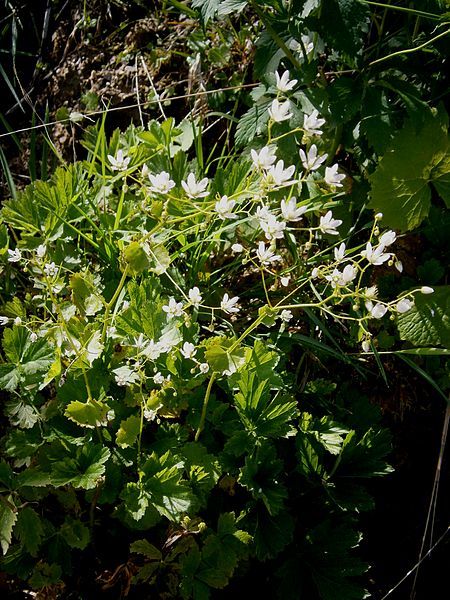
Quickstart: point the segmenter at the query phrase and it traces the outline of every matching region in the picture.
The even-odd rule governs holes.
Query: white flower
[[[0,326],[3,326],[8,324],[9,320],[9,318],[5,316],[0,316]]]
[[[366,246],[366,250],[362,251],[360,254],[368,260],[368,262],[374,265],[380,265],[389,260],[391,255],[388,253],[384,253],[384,246],[379,246],[373,249],[371,243],[367,242]]]
[[[154,383],[158,385],[163,384],[165,381],[165,379],[161,372],[157,372],[154,376],[153,379]]]
[[[271,213],[270,209],[267,205],[263,205],[262,207],[258,206],[255,215],[256,218],[260,223],[274,217],[273,213]]]
[[[369,341],[368,340],[364,340],[361,345],[362,345],[362,347],[363,351],[367,353],[368,352],[371,350],[371,346]]]
[[[276,148],[272,146],[266,146],[261,149],[259,153],[253,149],[250,150],[252,160],[255,167],[259,169],[268,169],[276,160],[276,156],[275,154]]]
[[[343,185],[341,181],[346,178],[344,174],[338,174],[338,166],[339,165],[335,164],[330,167],[326,167],[324,180],[328,185],[338,187],[342,187]]]
[[[289,310],[285,309],[280,313],[280,319],[285,322],[289,322],[293,317],[293,313]]]
[[[224,220],[225,218],[234,219],[238,216],[234,213],[232,211],[236,203],[235,200],[230,200],[225,194],[220,200],[215,203],[215,209],[220,219]]]
[[[34,332],[33,331],[30,335],[30,341],[33,343],[37,341],[38,337],[38,335]]]
[[[378,294],[378,290],[376,286],[371,286],[367,288],[366,288],[364,292],[365,297],[370,300],[370,299],[374,299],[376,298]]]
[[[244,251],[244,247],[239,243],[236,243],[231,246],[231,250],[235,253],[240,253]]]
[[[206,189],[209,182],[208,178],[204,178],[197,183],[194,173],[190,173],[187,178],[187,182],[183,181],[182,180],[181,184],[187,195],[192,198],[197,198],[206,197],[209,193]]]
[[[320,217],[319,229],[324,233],[332,235],[338,235],[338,231],[335,229],[342,224],[342,220],[337,219],[333,219],[332,211],[330,209],[325,216]]]
[[[275,239],[282,239],[284,235],[284,230],[287,224],[283,221],[278,221],[274,215],[270,215],[267,220],[261,220],[260,223],[261,229],[265,232],[266,239],[270,240]]]
[[[180,351],[184,358],[189,359],[190,359],[196,354],[196,350],[195,345],[189,342],[185,342],[183,345],[182,349]]]
[[[14,325],[19,326],[22,324],[22,320],[20,316],[17,316],[14,320]]]
[[[320,135],[324,132],[319,128],[325,123],[325,119],[320,118],[318,112],[315,108],[311,114],[312,115],[304,115],[303,128],[305,132],[310,135]]]
[[[142,349],[141,354],[145,356],[150,360],[154,361],[157,360],[162,353],[161,345],[157,341],[156,344],[152,338]]]
[[[371,308],[370,312],[372,317],[378,319],[380,319],[385,315],[387,311],[387,307],[381,303],[377,303],[376,305]]]
[[[311,277],[314,279],[316,279],[318,277],[319,273],[319,269],[318,267],[314,267],[311,273]]]
[[[279,72],[275,72],[276,80],[276,85],[277,89],[281,92],[287,92],[292,90],[296,85],[298,80],[294,79],[289,81],[289,77],[290,73],[287,69],[280,78]]]
[[[261,241],[258,245],[258,249],[256,251],[257,258],[258,258],[262,265],[269,265],[274,262],[281,260],[280,256],[275,254],[270,248],[271,247],[266,248],[265,243]]]
[[[390,245],[395,242],[396,238],[396,234],[393,230],[388,230],[381,235],[379,239],[379,244],[384,247],[386,247]]]
[[[397,311],[402,314],[407,312],[408,311],[414,306],[414,302],[407,298],[403,298],[397,302],[396,307]]]
[[[199,367],[200,371],[202,374],[206,374],[209,370],[209,365],[206,363],[202,363],[198,365],[200,366]]]
[[[149,174],[148,177],[152,185],[148,188],[152,191],[156,193],[166,194],[175,186],[175,182],[170,179],[169,173],[163,171],[157,175]]]
[[[284,199],[281,200],[281,213],[284,220],[289,221],[297,221],[301,220],[303,214],[306,212],[307,208],[306,206],[302,206],[297,208],[296,197],[293,197],[288,200]]]
[[[113,370],[113,372],[115,375],[115,380],[118,386],[127,386],[139,382],[139,375],[134,371],[127,366],[123,366]]]
[[[335,259],[338,263],[344,259],[346,247],[345,243],[341,243],[339,247],[335,248],[334,249],[334,253]]]
[[[276,122],[282,122],[290,119],[293,115],[289,112],[290,108],[290,101],[288,100],[281,102],[276,99],[274,99],[271,106],[268,110],[270,117]]]
[[[162,404],[160,404],[154,409],[148,409],[148,408],[144,410],[144,418],[148,421],[153,421],[157,418],[158,414],[158,410],[162,407]]]
[[[118,150],[115,157],[111,155],[107,155],[109,161],[111,165],[111,170],[116,171],[123,171],[127,169],[130,162],[131,158],[126,156],[122,150]]]
[[[228,314],[237,313],[240,309],[236,307],[236,305],[239,301],[239,297],[237,297],[229,298],[229,294],[225,293],[221,302],[220,306],[223,311]]]
[[[326,275],[324,279],[328,280],[331,284],[334,289],[339,286],[347,286],[357,275],[357,271],[353,265],[347,265],[342,272],[335,268],[331,275]]]
[[[198,287],[195,286],[189,290],[188,295],[189,299],[191,303],[194,307],[198,307],[201,304],[202,300],[202,296]]]
[[[47,276],[50,277],[55,277],[58,273],[58,268],[54,262],[50,262],[52,263],[46,263],[44,267],[44,271]]]
[[[434,293],[434,289],[432,287],[426,286],[422,286],[420,290],[422,294],[430,294]]]
[[[324,163],[328,156],[328,154],[324,154],[320,156],[317,155],[317,146],[313,143],[306,154],[303,149],[300,149],[299,154],[303,165],[306,170],[311,171],[317,170]]]
[[[141,176],[144,178],[148,177],[150,173],[149,166],[148,168],[147,164],[144,164],[142,167],[141,172]]]
[[[290,180],[295,171],[295,165],[291,165],[285,169],[283,160],[279,160],[274,166],[270,167],[265,176],[265,181],[270,184],[278,186],[287,185],[295,183],[295,180]]]
[[[8,253],[9,257],[8,256],[8,261],[13,263],[14,262],[18,262],[22,259],[22,255],[20,250],[17,248],[14,250],[12,250],[8,249]]]
[[[174,317],[178,317],[182,315],[183,313],[183,304],[181,303],[177,303],[175,299],[172,296],[169,301],[168,305],[166,305],[162,306],[163,311],[167,313],[169,319],[172,319]]]
[[[280,278],[281,285],[284,287],[287,287],[289,284],[290,280],[290,276],[285,276]]]
[[[36,254],[38,258],[42,258],[45,256],[46,252],[46,246],[42,244],[36,248]]]

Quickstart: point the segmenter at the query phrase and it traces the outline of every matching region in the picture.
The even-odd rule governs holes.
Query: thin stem
[[[217,372],[213,372],[210,378],[205,395],[199,425],[195,435],[195,441],[197,442],[204,427],[206,418],[207,408],[209,400],[211,394],[212,386],[217,376]]]

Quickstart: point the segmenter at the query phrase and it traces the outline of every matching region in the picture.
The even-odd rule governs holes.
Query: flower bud
[[[426,286],[422,286],[420,290],[422,294],[430,294],[434,293],[434,289],[432,287]]]

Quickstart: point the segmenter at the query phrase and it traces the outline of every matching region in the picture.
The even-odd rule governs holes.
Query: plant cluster
[[[4,460],[0,465],[0,536],[3,553],[2,568],[43,593],[75,586],[82,598],[84,581],[76,569],[80,561],[96,554],[87,570],[98,577],[109,545],[116,547],[118,559],[100,579],[106,589],[121,585],[124,595],[151,589],[157,597],[204,599],[251,579],[263,563],[262,589],[272,597],[338,599],[366,598],[365,565],[357,556],[359,514],[374,507],[365,480],[389,473],[390,435],[379,424],[379,412],[355,384],[325,375],[323,364],[340,365],[363,381],[377,364],[383,376],[382,351],[435,359],[445,354],[450,335],[446,312],[450,296],[439,275],[414,278],[408,271],[401,245],[405,232],[432,219],[433,207],[448,200],[449,163],[446,109],[421,106],[419,122],[407,121],[401,131],[382,140],[384,156],[380,158],[377,133],[366,124],[379,116],[377,107],[368,119],[350,104],[355,78],[335,78],[329,89],[316,76],[331,44],[326,23],[316,11],[322,3],[271,3],[269,13],[257,2],[251,4],[266,28],[257,44],[264,50],[261,84],[250,94],[254,102],[238,123],[234,154],[225,149],[206,156],[200,123],[190,118],[177,125],[172,118],[106,136],[104,119],[84,131],[85,161],[58,168],[48,181],[36,181],[2,207],[0,233],[2,280],[0,389],[4,391],[5,432],[1,441]],[[352,51],[338,45],[359,39],[344,2],[333,2],[352,37],[343,42],[339,34],[331,61],[348,61]],[[246,8],[247,2],[193,2],[202,9],[204,20]],[[346,161],[336,151],[351,128]],[[412,157],[403,152],[420,138],[423,148]],[[393,118],[385,93],[375,94]],[[319,31],[304,31],[314,20]],[[366,3],[355,3],[369,17]],[[284,39],[275,29],[285,25]],[[367,18],[357,12],[358,25]],[[372,84],[365,79],[364,95]]]

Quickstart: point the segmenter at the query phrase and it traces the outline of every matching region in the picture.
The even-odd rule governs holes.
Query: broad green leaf
[[[448,117],[442,112],[435,114],[429,111],[420,125],[410,119],[394,138],[388,150],[382,158],[373,174],[369,178],[372,188],[370,205],[375,211],[383,213],[383,223],[393,228],[403,231],[411,230],[418,226],[428,214],[431,206],[431,191],[429,185],[433,180],[433,169],[438,166],[446,153],[448,144],[447,135]]]
[[[134,553],[141,554],[152,560],[161,560],[162,556],[161,552],[152,544],[145,539],[140,539],[142,540],[137,540],[130,544],[130,551]]]
[[[397,323],[401,339],[412,343],[417,346],[442,346],[450,350],[450,286],[443,286],[441,287],[436,287],[434,293],[428,295],[418,294],[415,295],[415,303],[412,309],[398,316]]]
[[[60,530],[60,534],[71,548],[74,548],[82,550],[86,548],[90,541],[90,532],[88,527],[79,520],[67,517]]]
[[[192,0],[191,6],[196,9],[200,9],[201,15],[203,20],[206,25],[209,21],[215,17],[220,4],[221,0]]]
[[[137,242],[132,242],[124,249],[123,254],[124,263],[128,266],[128,272],[132,275],[137,275],[141,273],[150,267],[150,262],[148,257],[141,245]]]
[[[207,341],[207,348],[205,354],[205,358],[211,368],[214,372],[231,374],[235,373],[245,362],[245,349],[239,346],[233,349],[236,340],[223,337],[216,337]]]
[[[16,389],[19,385],[34,386],[42,382],[46,374],[54,361],[55,351],[45,340],[41,338],[34,342],[30,341],[30,333],[25,327],[15,327],[11,329],[9,328],[5,329],[3,337],[3,347],[6,357],[10,362],[6,364],[0,365],[0,388],[10,391]]]
[[[277,456],[275,448],[265,443],[263,446],[257,447],[253,454],[245,459],[245,466],[240,470],[239,483],[248,489],[255,499],[259,499],[263,501],[270,515],[277,515],[284,507],[284,502],[288,496],[287,489],[280,480],[282,477],[281,473],[284,467],[283,462]]]
[[[0,502],[0,543],[3,553],[6,554],[11,543],[12,532],[18,516],[16,510],[14,510],[13,498],[10,496],[4,496]]]
[[[71,420],[84,427],[91,428],[101,425],[105,418],[109,408],[106,404],[98,401],[85,402],[73,401],[66,407],[65,415]]]
[[[15,532],[21,543],[32,556],[36,556],[39,548],[41,544],[44,533],[44,529],[40,517],[33,508],[28,506],[19,511]]]
[[[116,435],[116,442],[120,447],[124,448],[132,446],[135,444],[140,432],[140,425],[141,421],[140,416],[132,415],[126,419],[121,421],[120,427]]]
[[[76,450],[76,454],[74,458],[64,458],[54,463],[51,474],[51,482],[55,487],[71,484],[76,488],[93,489],[97,484],[98,480],[105,472],[105,463],[108,459],[110,455],[109,449],[98,444],[94,445],[88,444]]]
[[[238,146],[243,146],[252,142],[254,138],[262,134],[266,130],[269,117],[268,110],[272,101],[269,97],[263,97],[248,110],[240,119],[236,130],[235,141]]]
[[[149,501],[156,509],[160,514],[166,517],[170,520],[177,521],[183,514],[188,512],[191,506],[193,498],[187,482],[182,477],[184,466],[184,462],[180,461],[171,452],[167,452],[160,457],[155,453],[152,454],[142,467],[143,475],[141,480],[142,484],[142,488],[145,492]]]
[[[350,64],[355,64],[355,57],[361,53],[364,39],[368,31],[370,14],[369,7],[364,3],[357,0],[322,0],[321,7],[321,17],[317,22],[317,29],[326,42],[335,50],[342,52]]]
[[[259,560],[263,561],[276,556],[287,546],[291,543],[294,531],[294,522],[291,516],[288,512],[282,511],[274,517],[269,514],[265,508],[261,506],[256,515],[256,519],[255,528],[253,534],[254,539],[256,556]]]

